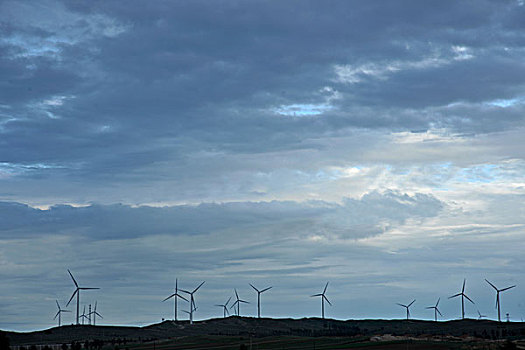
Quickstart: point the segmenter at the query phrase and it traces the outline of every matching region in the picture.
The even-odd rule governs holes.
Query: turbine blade
[[[234,289],[237,301],[239,298],[238,294],[236,290],[236,289]]]
[[[435,309],[435,307],[433,306],[428,306],[430,307],[425,307],[425,309]]]
[[[231,295],[225,304],[225,306],[228,305],[228,304],[231,300],[232,296],[231,298]]]
[[[502,292],[510,289],[516,287],[516,285],[515,285],[508,287],[500,290],[500,292]]]
[[[78,284],[76,280],[74,278],[72,274],[69,269],[67,270],[71,277],[76,287],[78,288]]]
[[[439,306],[440,298],[438,298],[436,305],[435,305],[437,309],[438,304]]]
[[[204,280],[198,287],[194,289],[193,293],[197,292],[197,291],[205,282]]]
[[[72,312],[69,310],[59,310],[62,312]]]
[[[402,304],[398,303],[396,303],[397,305],[407,308],[407,305]]]
[[[101,318],[104,318],[97,312],[94,313]]]
[[[70,303],[71,301],[74,297],[77,292],[78,294],[79,289],[78,291],[78,287],[74,292],[66,305],[66,308]]]
[[[162,301],[164,302],[171,298],[175,296],[177,294],[173,294],[169,296],[163,300]]]
[[[322,294],[325,294],[326,291],[329,283],[328,281],[325,286]]]
[[[466,278],[465,278],[463,283],[462,292],[463,293],[464,293],[466,281]]]
[[[439,310],[439,309],[436,308],[436,310],[440,316],[443,316]]]
[[[59,304],[57,299],[56,302],[56,303],[59,310],[61,309]]]
[[[96,287],[98,288],[90,287],[81,287],[78,289],[83,290],[97,290],[101,288]]]
[[[248,284],[258,293],[260,293],[260,291],[250,283]]]
[[[187,299],[183,296],[177,293],[173,295],[175,295],[175,296],[180,298],[186,301],[188,301],[188,299]]]
[[[468,300],[473,304],[475,304],[468,296],[464,294],[464,297]]]
[[[188,291],[183,289],[179,289],[179,291],[189,294],[193,294],[192,293]]]
[[[56,314],[54,318],[52,319],[56,319],[60,313],[60,309]]]
[[[323,295],[323,297],[330,306],[332,306],[331,302],[329,301],[327,297]]]
[[[448,299],[449,299],[463,295],[461,294],[463,293],[459,293],[457,294],[456,294],[452,296],[448,297]]]
[[[416,300],[415,299],[409,304],[408,305],[407,307],[410,307]]]
[[[243,300],[239,300],[240,303],[250,303],[248,302]]]
[[[489,281],[486,279],[484,280],[497,291],[498,291],[497,287]]]
[[[271,287],[268,287],[262,290],[261,293],[262,293],[273,288],[273,286],[269,286]]]

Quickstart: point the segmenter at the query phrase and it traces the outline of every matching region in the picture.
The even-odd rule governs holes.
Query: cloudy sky
[[[240,310],[246,316],[256,315],[256,295],[249,285],[275,287],[263,295],[263,315],[274,317],[320,316],[320,301],[311,297],[329,280],[327,316],[335,318],[402,318],[405,311],[395,304],[417,299],[411,312],[415,318],[432,319],[432,310],[424,310],[441,297],[440,309],[447,320],[460,317],[460,301],[446,298],[460,291],[464,277],[467,281],[467,293],[477,304],[466,306],[467,317],[477,317],[477,311],[495,319],[494,294],[485,277],[500,288],[519,285],[502,296],[502,313],[517,321],[525,317],[525,254],[525,7],[523,1],[398,1],[392,2],[344,1],[125,1],[42,1],[0,1],[0,329],[29,330],[54,326],[55,298],[64,306],[75,289],[66,269],[70,269],[82,286],[102,288],[82,294],[81,305],[97,302],[105,324],[144,325],[173,317],[173,304],[160,301],[171,293],[177,276],[181,288],[192,289],[205,279],[206,283],[196,295],[198,320],[222,315],[221,309],[212,305],[225,302],[236,287],[241,297],[252,302]],[[63,322],[73,323],[73,314],[66,314]]]

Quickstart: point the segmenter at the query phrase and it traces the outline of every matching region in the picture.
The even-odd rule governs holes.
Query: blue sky
[[[502,311],[516,321],[525,316],[523,258],[525,231],[525,121],[524,6],[522,1],[402,1],[383,3],[340,1],[305,1],[139,2],[1,1],[0,6],[0,294],[0,329],[29,330],[54,326],[55,298],[64,306],[73,291],[67,268],[84,284],[102,289],[81,295],[83,304],[97,301],[102,323],[144,325],[172,317],[172,305],[160,301],[170,294],[176,277],[185,290],[207,280],[197,295],[197,319],[222,316],[222,309],[212,306],[226,301],[235,287],[251,304],[243,307],[246,316],[256,316],[255,295],[248,282],[260,287],[275,286],[263,296],[263,315],[275,317],[319,316],[319,300],[311,298],[330,280],[327,295],[334,305],[325,310],[329,318],[403,318],[405,311],[395,304],[415,300],[412,316],[431,320],[433,313],[425,308],[441,297],[440,309],[447,320],[459,317],[459,302],[445,298],[458,292],[467,277],[467,292],[476,304],[467,306],[467,317],[496,316],[493,293],[484,278],[501,287],[519,285],[502,295]],[[62,321],[72,323],[72,315],[66,314]]]

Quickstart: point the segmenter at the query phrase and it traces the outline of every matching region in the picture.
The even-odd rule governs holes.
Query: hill
[[[191,325],[186,321],[168,321],[143,327],[97,326],[70,326],[56,327],[45,330],[25,333],[17,332],[5,332],[12,346],[19,346],[57,344],[98,340],[108,344],[131,344],[166,341],[183,337],[235,337],[239,338],[292,337],[314,338],[325,337],[353,337],[359,339],[370,339],[378,341],[393,341],[406,338],[434,340],[454,338],[462,339],[469,338],[492,340],[506,338],[525,339],[525,324],[512,322],[508,323],[500,323],[488,320],[470,320],[472,319],[438,322],[415,320],[338,320],[313,318],[293,319],[252,318],[231,316],[232,317],[199,321]]]

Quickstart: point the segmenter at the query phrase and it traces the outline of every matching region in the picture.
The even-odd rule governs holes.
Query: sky
[[[405,310],[397,305],[417,299],[410,311],[414,318],[433,319],[433,311],[424,308],[437,302],[445,320],[460,318],[460,300],[447,298],[459,292],[466,278],[466,293],[476,304],[466,304],[466,317],[496,319],[495,292],[484,279],[499,287],[518,286],[501,294],[502,314],[517,322],[525,317],[525,137],[525,6],[523,1],[232,1],[1,1],[0,9],[0,329],[25,331],[53,327],[57,300],[64,309],[74,289],[68,268],[81,286],[102,288],[81,293],[81,307],[97,302],[102,324],[141,326],[173,318],[173,303],[161,301],[173,292],[175,277],[182,289],[192,289],[207,281],[195,295],[197,320],[223,316],[220,306],[237,290],[241,298],[251,302],[241,307],[242,316],[256,316],[256,294],[249,283],[259,288],[274,287],[262,295],[263,317],[320,317],[320,300],[314,297],[328,281],[326,317],[339,319],[404,318]],[[64,324],[75,322],[73,313],[63,315]]]

